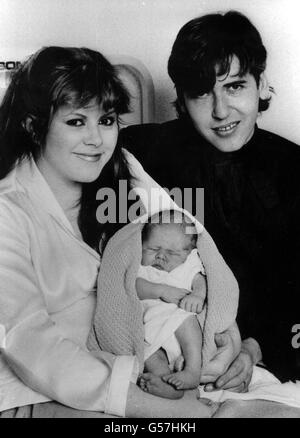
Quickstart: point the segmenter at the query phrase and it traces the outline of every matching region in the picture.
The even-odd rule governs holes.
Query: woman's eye
[[[84,124],[83,120],[79,119],[71,119],[66,122],[68,124],[66,125],[78,127],[80,126],[83,126]]]
[[[209,93],[208,92],[204,92],[197,95],[198,100],[199,99],[203,99],[208,97]]]
[[[100,119],[99,124],[103,125],[104,126],[111,126],[115,123],[116,119],[116,117],[114,116],[110,116],[108,117],[104,117]]]

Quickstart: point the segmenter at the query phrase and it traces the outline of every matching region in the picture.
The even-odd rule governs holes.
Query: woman
[[[0,388],[1,396],[0,411],[42,403],[45,410],[50,399],[78,410],[78,417],[85,414],[79,411],[92,411],[128,417],[190,417],[211,416],[213,408],[190,397],[175,401],[161,399],[142,392],[136,385],[136,358],[127,356],[112,357],[106,353],[96,359],[85,347],[95,305],[95,284],[100,262],[98,250],[100,236],[104,244],[117,227],[112,224],[102,225],[96,220],[96,192],[99,187],[116,188],[120,179],[127,180],[131,188],[139,179],[148,189],[153,182],[132,156],[121,149],[118,143],[119,117],[129,109],[129,97],[110,63],[99,53],[88,49],[47,47],[34,54],[15,74],[4,98],[0,111],[0,311]],[[227,361],[232,360],[230,347],[227,351]]]

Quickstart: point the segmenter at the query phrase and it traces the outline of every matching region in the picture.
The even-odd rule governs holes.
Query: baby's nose
[[[162,260],[166,260],[166,255],[164,251],[161,250],[157,252],[156,257],[157,259]]]

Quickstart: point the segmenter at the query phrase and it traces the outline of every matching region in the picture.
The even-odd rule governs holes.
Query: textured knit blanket
[[[136,355],[139,361],[140,371],[143,372],[144,358],[144,335],[142,306],[136,292],[135,283],[142,256],[141,231],[143,227],[143,223],[130,223],[117,232],[109,241],[104,252],[98,277],[97,294],[97,302],[93,326],[88,339],[88,349],[96,351],[100,349],[118,355]],[[225,262],[207,231],[204,229],[198,237],[197,248],[206,272],[207,280],[207,298],[204,311],[198,316],[203,332],[203,367],[211,359],[216,350],[214,339],[215,334],[222,332],[232,325],[236,317],[238,302],[238,285],[231,271]]]

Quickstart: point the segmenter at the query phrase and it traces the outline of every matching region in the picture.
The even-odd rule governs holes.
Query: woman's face
[[[118,132],[118,126],[117,117],[114,111],[104,112],[94,100],[86,106],[81,108],[75,108],[68,106],[61,106],[54,115],[47,134],[45,146],[42,151],[41,155],[37,161],[38,166],[45,177],[50,181],[55,179],[56,183],[60,183],[64,185],[75,185],[92,182],[97,179],[106,163],[109,161],[113,153],[117,142]]]

